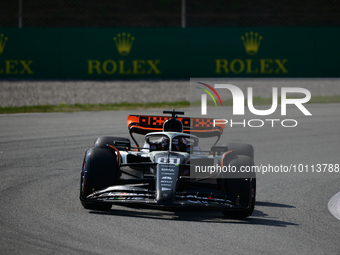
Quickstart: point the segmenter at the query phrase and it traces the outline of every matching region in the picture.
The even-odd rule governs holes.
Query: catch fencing
[[[283,27],[313,27],[340,26],[340,2],[335,0],[303,0],[297,1],[291,0],[283,1],[261,0],[163,0],[149,0],[145,1],[133,0],[55,0],[17,0],[15,1],[2,1],[0,11],[0,27],[58,28],[63,27],[94,27],[98,28],[109,27],[223,27],[266,27],[270,26]]]

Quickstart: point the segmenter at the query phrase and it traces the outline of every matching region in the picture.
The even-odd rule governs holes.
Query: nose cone
[[[157,168],[156,181],[156,188],[157,190],[156,195],[156,199],[157,203],[162,204],[172,204],[174,201],[174,199],[176,191],[176,187],[179,171],[179,166],[178,164],[160,163],[162,164],[158,164]]]

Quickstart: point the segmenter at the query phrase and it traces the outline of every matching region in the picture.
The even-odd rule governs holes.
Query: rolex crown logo
[[[1,55],[4,49],[6,42],[8,38],[6,36],[5,38],[3,34],[1,34],[0,39],[0,55]]]
[[[115,41],[118,52],[123,56],[125,56],[129,54],[134,40],[135,38],[130,35],[131,34],[127,34],[124,32],[121,34],[117,34],[117,36],[112,38]]]
[[[243,41],[246,52],[250,55],[255,55],[257,52],[261,42],[262,38],[262,36],[259,36],[258,33],[253,33],[253,31],[252,31],[248,34],[249,33],[245,33],[245,36],[241,36],[242,41]]]

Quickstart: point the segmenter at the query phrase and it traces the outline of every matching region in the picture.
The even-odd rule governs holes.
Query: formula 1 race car
[[[226,146],[216,146],[224,130],[224,123],[215,124],[214,119],[177,117],[185,113],[173,110],[162,112],[172,116],[152,116],[130,115],[127,119],[128,131],[136,146],[131,146],[130,139],[126,138],[103,136],[96,139],[94,147],[85,152],[80,181],[80,201],[84,208],[95,210],[109,210],[112,204],[123,205],[136,203],[166,209],[190,206],[199,208],[221,210],[226,217],[242,218],[250,216],[253,212],[255,204],[256,184],[255,173],[240,173],[241,168],[254,166],[254,150],[252,145],[246,144],[231,143]],[[210,149],[204,151],[200,149],[199,138],[217,137],[217,140]],[[204,176],[196,175],[197,170],[212,169],[211,166],[221,171],[205,172]],[[145,143],[140,147],[135,137],[137,135],[142,135]],[[233,169],[233,171],[222,171],[224,169]]]

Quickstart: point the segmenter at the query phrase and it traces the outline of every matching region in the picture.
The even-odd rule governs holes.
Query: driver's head
[[[166,136],[164,136],[161,141],[163,151],[164,150],[168,150],[169,148],[170,139]]]

